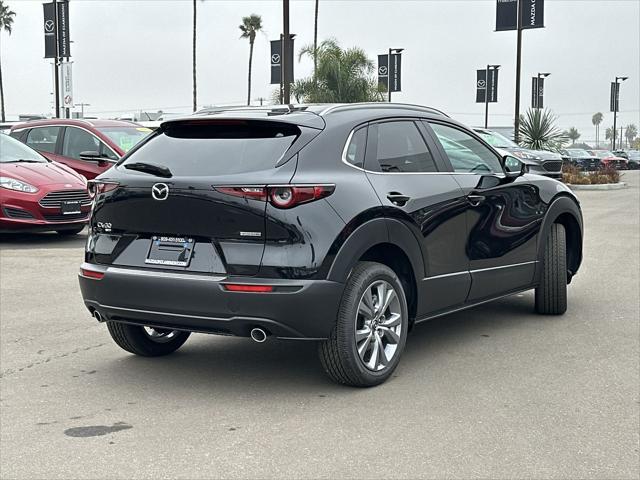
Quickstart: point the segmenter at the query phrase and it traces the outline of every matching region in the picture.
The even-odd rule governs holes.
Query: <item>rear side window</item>
[[[131,154],[124,163],[144,162],[168,167],[174,176],[214,176],[236,174],[270,169],[275,167],[300,133],[298,126],[283,123],[256,121],[232,121],[212,122],[193,121],[175,124],[170,124]]]
[[[377,143],[374,168],[385,173],[413,173],[436,172],[437,170],[434,160],[416,124],[412,121],[394,121],[373,125],[370,130],[375,132]]]
[[[39,127],[31,129],[28,134],[25,143],[34,149],[39,151],[43,151],[51,153],[55,153],[56,145],[58,136],[62,127],[54,126],[49,127]]]
[[[346,149],[344,155],[347,162],[359,168],[364,168],[365,151],[367,139],[367,127],[362,127],[354,132]]]

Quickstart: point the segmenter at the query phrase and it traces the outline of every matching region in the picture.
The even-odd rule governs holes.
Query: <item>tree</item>
[[[638,134],[638,132],[637,128],[635,124],[631,124],[626,127],[625,132],[625,136],[627,143],[628,147],[629,146],[633,145],[634,140]]]
[[[525,147],[536,150],[544,150],[557,151],[561,149],[567,140],[565,135],[556,125],[557,119],[553,113],[548,110],[536,109],[529,109],[526,114],[521,116],[520,125],[520,143]]]
[[[255,38],[257,33],[262,30],[262,20],[260,15],[252,14],[249,16],[242,18],[242,23],[239,27],[242,33],[240,38],[248,38],[250,47],[248,73],[248,86],[247,105],[250,105],[251,97],[251,85],[252,65],[252,61]]]
[[[315,77],[299,80],[292,86],[292,92],[297,102],[314,103],[344,103],[382,101],[383,97],[373,76],[374,67],[373,63],[362,49],[356,47],[344,50],[340,47],[335,39],[323,40],[316,50],[312,45],[304,47],[299,54],[299,59],[305,56],[312,57],[317,54],[317,69]]]
[[[613,127],[610,127],[606,129],[605,134],[605,139],[611,141],[610,146],[610,148],[613,148]]]
[[[193,0],[192,14],[193,18],[192,35],[192,73],[193,95],[193,106],[192,106],[194,113],[197,109],[197,70],[196,66],[197,46],[197,0]]]
[[[2,30],[6,31],[10,36],[12,32],[12,27],[15,15],[15,12],[9,10],[9,6],[5,4],[4,0],[0,0],[0,35]],[[4,122],[5,120],[5,106],[4,99],[5,101],[3,85],[1,61],[0,62],[0,113],[1,121]]]
[[[599,126],[602,121],[603,121],[603,114],[600,112],[596,112],[592,117],[592,124],[595,126],[596,130],[596,146],[599,146]]]
[[[574,127],[572,127],[566,132],[566,136],[572,141],[572,144],[575,144],[575,142],[581,135],[578,130]]]

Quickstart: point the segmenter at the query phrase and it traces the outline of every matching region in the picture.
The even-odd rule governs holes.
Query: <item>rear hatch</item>
[[[255,275],[259,269],[264,249],[267,222],[264,186],[289,183],[296,169],[296,152],[320,131],[320,125],[302,125],[297,122],[267,119],[204,118],[167,122],[152,137],[133,150],[121,163],[99,178],[95,186],[96,198],[91,224],[93,233],[88,244],[88,260],[110,265],[206,273],[224,273],[240,275]]]

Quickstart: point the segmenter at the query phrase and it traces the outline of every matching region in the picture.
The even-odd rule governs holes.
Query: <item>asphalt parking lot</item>
[[[85,236],[69,240],[46,234],[0,239],[0,478],[13,478],[469,478],[639,478],[639,462],[640,172],[625,173],[629,188],[616,191],[579,192],[585,218],[585,256],[582,269],[569,288],[569,312],[559,319],[534,315],[532,291],[418,326],[409,338],[406,353],[392,380],[379,387],[367,390],[346,388],[330,383],[321,371],[314,344],[270,341],[260,345],[244,339],[194,335],[176,355],[158,359],[137,358],[122,351],[112,342],[105,327],[90,318],[81,301],[76,277]]]

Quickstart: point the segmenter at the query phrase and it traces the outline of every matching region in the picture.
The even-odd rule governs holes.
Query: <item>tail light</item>
[[[92,279],[96,280],[100,280],[105,276],[104,272],[84,268],[80,268],[80,273],[83,277]]]
[[[304,203],[308,203],[331,195],[335,189],[335,185],[281,185],[261,187],[247,186],[221,187],[214,187],[216,191],[227,194],[243,198],[249,198],[264,201],[269,201],[274,207],[282,209],[288,209]]]
[[[105,193],[114,190],[120,186],[117,182],[103,182],[92,180],[88,181],[88,191],[91,198],[95,198],[97,195]]]

